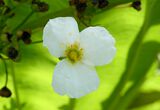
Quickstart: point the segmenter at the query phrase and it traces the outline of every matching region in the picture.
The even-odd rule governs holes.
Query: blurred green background
[[[9,75],[8,88],[10,88],[12,92],[12,96],[9,98],[4,98],[0,97],[0,110],[160,110],[160,61],[157,57],[159,52],[160,57],[160,0],[143,0],[140,12],[129,6],[134,0],[109,0],[109,6],[103,9],[97,9],[94,13],[90,8],[89,10],[92,15],[90,26],[98,25],[103,26],[112,34],[116,41],[117,52],[115,58],[110,64],[96,68],[100,79],[100,84],[97,90],[81,98],[73,100],[66,96],[60,96],[54,92],[51,85],[54,67],[56,66],[57,59],[50,55],[47,49],[43,47],[42,43],[25,45],[23,42],[19,42],[19,46],[20,58],[18,62],[11,61],[7,61]],[[26,21],[21,27],[21,29],[32,29],[32,41],[37,41],[42,40],[42,31],[44,26],[48,20],[60,16],[73,16],[77,18],[75,14],[75,9],[69,6],[68,0],[42,0],[49,4],[49,10],[44,13],[35,13],[30,17]],[[13,11],[15,12],[15,16],[14,16],[6,22],[8,30],[13,30],[31,12],[30,4],[25,2],[15,4],[13,0],[6,0],[5,3],[10,6],[14,6]],[[0,87],[4,86],[5,78],[5,74],[3,62],[0,59]],[[77,19],[79,23],[79,28],[84,30],[85,26]]]

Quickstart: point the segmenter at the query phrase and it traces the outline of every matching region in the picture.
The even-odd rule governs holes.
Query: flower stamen
[[[70,60],[68,61],[72,61],[70,62],[74,63],[81,60],[81,59],[83,55],[83,49],[79,47],[80,46],[76,43],[73,44],[67,47],[66,51],[65,52],[66,57]]]

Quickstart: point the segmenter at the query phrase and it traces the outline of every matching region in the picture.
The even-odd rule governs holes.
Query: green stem
[[[33,15],[34,11],[32,11],[20,22],[21,23],[17,25],[12,31],[13,34],[15,34],[15,33],[18,29],[22,27],[23,23],[24,25],[28,19]]]
[[[139,90],[139,89],[143,83],[144,83],[145,79],[143,76],[142,78],[134,82],[134,83],[127,91],[123,97],[121,97],[121,101],[119,102],[117,106],[119,107],[118,110],[126,110],[127,106],[131,103],[132,100],[136,95]]]
[[[44,41],[42,40],[38,41],[35,41],[30,44],[35,44],[42,43]]]
[[[7,64],[5,60],[3,59],[2,59],[4,63],[5,71],[6,75],[5,86],[7,86],[8,80],[8,73]]]
[[[132,59],[129,66],[128,67],[128,63],[127,61],[126,67],[126,69],[120,79],[120,80],[112,93],[108,100],[103,103],[103,107],[106,108],[108,109],[106,110],[116,110],[114,109],[118,106],[116,106],[119,101],[121,97],[121,93],[125,86],[127,82],[130,78],[130,76],[132,76],[134,69],[135,68],[139,53],[140,53],[141,47],[142,42],[148,29],[148,23],[144,22],[144,23],[136,38],[131,47],[129,50],[130,50],[128,55],[128,59],[130,58],[132,58]],[[126,60],[128,61],[130,60],[128,60]]]
[[[7,86],[8,80],[8,71],[7,64],[5,60],[6,60],[8,59],[4,59],[0,54],[0,60],[1,58],[4,64],[5,71],[6,77],[5,82],[5,86]]]
[[[11,74],[12,72],[11,76],[12,74],[13,85],[15,93],[16,98],[16,102],[18,110],[21,110],[20,103],[19,94],[18,93],[18,89],[16,81],[15,71],[14,68],[12,60],[11,63]]]
[[[60,109],[61,110],[74,110],[76,101],[76,99],[70,98],[69,103],[69,104],[61,106]]]
[[[75,106],[76,99],[70,99],[70,110],[74,110]]]
[[[116,105],[122,101],[120,100],[122,91],[124,88],[126,84],[132,75],[133,75],[135,67],[136,67],[136,63],[138,60],[138,58],[140,54],[142,42],[145,36],[145,35],[150,27],[151,25],[149,24],[150,18],[149,20],[151,13],[152,13],[151,8],[153,8],[156,3],[157,2],[153,2],[150,7],[146,14],[145,13],[145,17],[143,25],[136,38],[129,50],[128,57],[126,65],[126,69],[123,74],[119,82],[114,90],[108,100],[103,103],[105,108],[107,108],[107,110],[114,110],[118,108],[116,107],[120,107]]]

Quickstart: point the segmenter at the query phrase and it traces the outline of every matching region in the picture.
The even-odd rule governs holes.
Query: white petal
[[[114,45],[115,41],[113,37],[111,35],[105,28],[101,27],[97,27],[99,26],[95,27],[89,27],[83,30],[80,34],[80,43],[81,47],[84,49],[84,62],[90,65],[102,65],[110,63],[115,55],[116,51],[116,49]]]
[[[67,60],[63,60],[57,64],[55,68],[53,77],[53,81],[52,85],[55,91],[61,95],[65,95],[65,94],[71,97],[72,98],[78,98],[87,94],[94,90],[98,87],[99,83],[99,79],[94,68],[90,66],[85,65],[80,63],[73,64],[71,63]]]
[[[57,17],[59,18],[51,19],[50,19],[44,28],[43,33],[43,42],[44,46],[48,47],[50,53],[55,56],[58,57],[63,56],[64,52],[65,49],[67,44],[71,44],[76,40],[79,35],[79,32],[77,23],[74,18],[70,17]]]

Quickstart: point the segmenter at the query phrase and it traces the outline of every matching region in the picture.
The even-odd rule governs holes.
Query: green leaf
[[[146,18],[149,25],[153,25],[158,24],[160,23],[160,10],[159,12],[160,8],[160,1],[158,0],[146,0],[147,4],[146,9],[147,7],[146,12]]]
[[[134,68],[133,72],[136,76],[133,81],[134,81],[130,88],[128,89],[124,95],[125,96],[122,96],[118,104],[117,105],[118,108],[119,106],[119,110],[126,110],[126,109],[129,105],[136,95],[139,89],[144,82],[145,81],[145,77],[148,71],[155,60],[157,55],[160,50],[160,43],[156,42],[155,42],[151,41],[153,42],[148,42],[142,45],[142,46],[140,50],[139,55],[138,55],[136,64]]]
[[[124,89],[127,83],[134,73],[135,74],[140,74],[135,72],[137,65],[139,66],[140,65],[139,60],[138,62],[140,56],[142,45],[142,43],[145,37],[147,32],[152,24],[151,23],[150,21],[152,20],[156,20],[154,19],[158,17],[149,17],[152,16],[152,12],[155,10],[151,10],[156,6],[158,5],[157,0],[154,0],[150,7],[146,7],[145,17],[144,22],[141,29],[140,30],[131,46],[128,53],[128,56],[126,64],[126,68],[122,75],[120,80],[113,92],[109,98],[109,99],[103,102],[103,108],[106,108],[108,110],[114,110],[118,107],[119,103],[123,104],[121,103],[124,101],[121,102],[121,95],[120,95]],[[141,72],[143,72],[142,76],[140,78],[146,76],[143,76],[147,71],[142,70]],[[126,102],[123,103],[125,105]],[[150,61],[149,64],[147,65],[150,65]],[[139,69],[138,67],[138,69],[137,72]],[[146,5],[148,6],[148,4]]]
[[[130,106],[129,105],[129,109],[138,108],[138,107],[142,107],[149,104],[155,103],[155,102],[160,100],[160,91],[153,91],[149,92],[142,92],[138,93],[134,100],[132,102]]]

